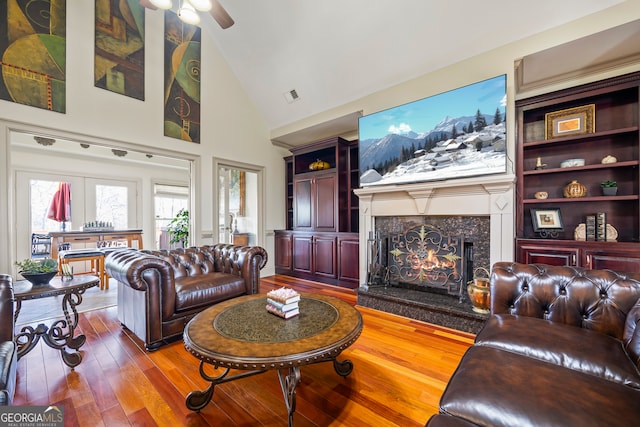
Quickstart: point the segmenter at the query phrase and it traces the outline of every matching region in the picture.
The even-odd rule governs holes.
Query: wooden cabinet
[[[359,252],[358,234],[352,233],[308,232],[284,230],[276,230],[275,235],[275,265],[276,273],[297,277],[350,288],[356,288],[359,284],[359,270],[358,266]]]
[[[636,243],[622,242],[611,242],[598,246],[593,244],[597,242],[573,241],[559,241],[536,239],[518,239],[517,243],[518,249],[517,257],[520,262],[527,263],[538,263],[561,266],[565,265],[582,267],[589,269],[609,269],[624,272],[640,272],[640,249]]]
[[[295,217],[294,228],[299,230],[336,231],[338,211],[337,203],[336,182],[336,176],[332,173],[306,177],[297,178],[294,182],[294,213]]]
[[[291,149],[292,156],[285,157],[286,197],[285,203],[286,221],[286,230],[275,230],[275,266],[277,274],[285,274],[326,283],[353,288],[359,286],[359,245],[357,232],[359,227],[359,199],[352,191],[359,187],[358,142],[345,140],[340,137],[327,140]]]
[[[577,265],[589,268],[613,268],[624,271],[636,270],[640,249],[640,172],[639,103],[640,73],[634,73],[522,100],[516,101],[517,131],[517,152],[516,171],[518,178],[516,208],[516,255],[519,262],[541,262],[549,264]],[[574,240],[576,227],[585,223],[586,216],[604,211],[608,222],[617,232],[617,241],[588,241]],[[537,210],[559,210],[563,229],[552,233],[533,229],[532,210]],[[563,118],[564,113],[567,119],[576,119],[577,128],[562,137],[553,137],[553,118]],[[563,188],[575,179],[587,188],[584,197],[564,197]],[[618,193],[612,197],[603,195],[600,183],[608,180],[617,181]],[[584,159],[584,165],[565,167],[560,166],[563,161],[576,158]],[[547,192],[549,197],[541,200],[535,197],[536,192]],[[592,119],[589,113],[582,113],[592,104],[594,113]],[[611,155],[618,161],[611,163],[602,160]],[[570,111],[577,108],[579,113],[571,115]]]
[[[287,274],[287,272],[291,272],[293,267],[293,258],[292,237],[290,232],[282,231],[275,231],[274,244],[275,256],[274,262],[276,271],[279,274]]]
[[[357,165],[358,161],[357,141],[350,142],[339,137],[291,149],[292,156],[285,158],[287,198],[286,202],[287,222],[287,229],[314,231],[358,232],[358,200],[352,191],[359,186]],[[316,169],[319,164],[324,168]]]

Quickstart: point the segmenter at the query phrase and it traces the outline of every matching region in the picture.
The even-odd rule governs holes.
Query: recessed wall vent
[[[292,103],[299,100],[301,98],[300,97],[296,89],[293,89],[289,91],[284,93],[284,96],[288,103]]]

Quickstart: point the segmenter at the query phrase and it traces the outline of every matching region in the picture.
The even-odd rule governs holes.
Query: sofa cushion
[[[194,276],[185,276],[175,280],[176,300],[175,308],[176,312],[193,309],[198,307],[205,306],[245,294],[246,294],[246,284],[242,277],[224,273],[213,272],[211,273]]]
[[[640,426],[640,390],[533,358],[487,346],[475,345],[466,352],[445,390],[440,402],[441,413],[460,417],[475,424],[486,426],[578,426],[582,427],[612,425],[619,426]]]
[[[640,389],[640,373],[626,352],[622,342],[608,335],[586,329],[532,317],[507,315],[492,315],[476,337],[476,345],[493,347],[539,359],[575,370]]]

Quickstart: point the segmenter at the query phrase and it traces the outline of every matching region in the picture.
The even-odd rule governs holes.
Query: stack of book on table
[[[267,311],[273,314],[286,319],[299,315],[299,304],[300,296],[294,289],[284,288],[273,290],[267,293],[267,303],[266,307]]]

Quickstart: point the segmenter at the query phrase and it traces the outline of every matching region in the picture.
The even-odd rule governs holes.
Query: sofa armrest
[[[162,319],[172,316],[175,312],[175,286],[174,271],[168,262],[153,255],[139,251],[117,251],[108,255],[105,261],[105,269],[110,277],[135,290],[147,292],[148,310],[152,313],[159,313]]]
[[[244,246],[228,244],[217,244],[210,247],[213,251],[214,255],[215,270],[221,272],[237,275],[244,278],[247,294],[257,294],[260,290],[260,270],[266,265],[268,258],[266,250],[259,246]]]

